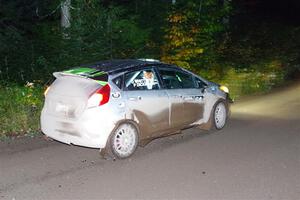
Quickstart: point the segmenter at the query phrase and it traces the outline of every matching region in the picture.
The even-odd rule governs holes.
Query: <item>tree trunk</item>
[[[71,5],[71,0],[64,0],[61,4],[61,27],[64,28],[69,28],[71,25],[70,21],[71,17],[70,9]]]

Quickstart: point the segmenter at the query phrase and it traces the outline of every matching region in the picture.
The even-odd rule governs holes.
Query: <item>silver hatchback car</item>
[[[191,72],[176,66],[163,63],[153,60],[144,59],[142,60],[117,60],[103,61],[95,64],[54,73],[56,79],[45,92],[45,101],[41,116],[41,128],[44,134],[63,143],[95,148],[99,148],[102,152],[118,158],[127,158],[133,154],[138,145],[144,145],[153,139],[163,136],[178,133],[185,128],[198,127],[202,129],[221,129],[225,126],[229,113],[230,98],[226,87],[210,82]]]

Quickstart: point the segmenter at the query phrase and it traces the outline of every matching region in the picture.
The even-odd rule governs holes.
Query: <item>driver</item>
[[[152,71],[150,70],[145,70],[143,73],[143,80],[145,81],[145,85],[149,90],[152,89],[154,84],[155,84],[154,81],[154,75]]]

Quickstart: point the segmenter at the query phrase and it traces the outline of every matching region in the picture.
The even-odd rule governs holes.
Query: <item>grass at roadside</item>
[[[0,86],[0,138],[4,139],[7,137],[22,135],[27,134],[32,135],[40,131],[39,121],[40,113],[42,107],[43,101],[43,92],[44,88],[40,85],[32,83],[28,83],[25,85],[2,83]]]
[[[282,74],[280,74],[273,72],[267,72],[263,73],[254,71],[237,71],[233,69],[229,69],[224,79],[220,80],[219,83],[228,87],[230,91],[232,98],[237,99],[243,96],[251,95],[254,94],[265,93],[269,91],[274,87],[282,84],[284,78]]]

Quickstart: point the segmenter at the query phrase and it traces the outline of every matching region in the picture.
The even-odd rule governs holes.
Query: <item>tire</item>
[[[113,131],[111,136],[110,139],[110,150],[111,152],[116,158],[123,159],[130,157],[135,151],[138,145],[139,138],[138,135],[138,130],[133,124],[129,123],[122,123]]]
[[[213,119],[214,128],[218,130],[220,130],[225,127],[227,121],[228,113],[228,109],[224,101],[220,101],[215,104],[212,115],[213,116],[212,121]]]

